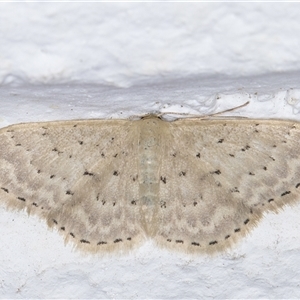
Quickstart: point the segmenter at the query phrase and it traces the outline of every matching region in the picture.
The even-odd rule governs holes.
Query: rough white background
[[[121,118],[156,111],[171,111],[205,114],[233,107],[250,100],[248,107],[229,113],[230,115],[266,118],[284,118],[300,120],[300,36],[300,3],[64,3],[0,3],[0,123],[0,128],[17,122],[88,118]],[[22,212],[8,212],[0,206],[0,298],[64,298],[151,299],[233,298],[300,298],[300,206],[288,207],[278,214],[268,214],[254,231],[231,250],[214,257],[194,256],[169,252],[155,247],[149,242],[129,254],[121,255],[91,256],[74,251],[71,245],[64,245],[63,239],[57,232],[48,230],[45,223]]]

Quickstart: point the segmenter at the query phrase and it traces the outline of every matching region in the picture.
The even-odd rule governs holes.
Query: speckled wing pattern
[[[300,199],[300,124],[291,121],[235,119],[237,120],[179,120],[170,124],[163,150],[160,173],[163,179],[160,188],[160,199],[162,207],[160,213],[157,240],[159,244],[172,248],[176,247],[191,252],[203,251],[208,252],[220,251],[229,247],[251,230],[257,223],[265,211],[275,211],[284,206]]]
[[[144,235],[140,225],[138,206],[131,204],[136,202],[138,198],[138,184],[135,177],[138,173],[137,156],[137,133],[130,122],[121,121],[76,121],[40,123],[15,125],[1,130],[0,137],[0,199],[5,201],[9,207],[20,209],[26,208],[30,213],[36,214],[45,219],[50,227],[55,227],[65,236],[67,241],[73,241],[80,248],[92,251],[104,250],[108,251],[124,247],[129,248],[143,240]]]
[[[139,120],[98,120],[64,121],[13,125],[0,130],[0,200],[9,208],[20,210],[24,209],[45,219],[50,227],[54,227],[65,236],[66,241],[72,241],[81,250],[91,252],[125,251],[139,244],[148,238],[153,239],[159,246],[191,253],[211,253],[229,248],[256,225],[264,212],[277,210],[287,204],[291,204],[299,199],[300,183],[300,126],[298,122],[274,120],[220,119],[183,119],[168,123],[155,116],[150,115]]]

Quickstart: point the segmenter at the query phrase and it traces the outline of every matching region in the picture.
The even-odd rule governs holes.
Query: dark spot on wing
[[[283,196],[287,195],[291,193],[291,191],[286,191],[280,195]]]
[[[81,239],[80,242],[83,243],[90,244],[90,242],[84,239]]]
[[[249,223],[250,220],[247,218],[244,222],[245,226],[248,222]]]
[[[161,208],[166,208],[166,202],[165,201],[162,201],[160,202]]]
[[[85,171],[83,175],[94,176],[94,174],[90,172],[86,171]]]
[[[214,245],[218,243],[219,242],[215,240],[210,242],[209,241],[209,245]]]
[[[96,244],[98,245],[104,245],[108,243],[104,241],[103,241],[101,241]]]
[[[191,245],[196,246],[200,246],[200,244],[196,242],[192,242]]]
[[[53,148],[52,150],[53,152],[57,152],[58,155],[63,153],[63,151],[59,151],[57,148]]]
[[[160,178],[163,183],[166,184],[166,177],[161,176],[161,178]]]
[[[240,193],[240,192],[237,187],[235,187],[231,189],[230,192]]]
[[[245,147],[240,150],[244,152],[245,152],[245,151],[250,149],[250,147],[251,146],[247,145]]]
[[[7,193],[9,193],[9,190],[7,188],[1,187],[1,189]]]
[[[211,172],[211,174],[215,174],[220,175],[221,173],[221,171],[220,170],[216,170],[216,171]]]

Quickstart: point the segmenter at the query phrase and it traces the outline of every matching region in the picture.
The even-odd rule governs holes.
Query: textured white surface
[[[277,71],[298,70],[300,66],[299,40],[300,32],[300,24],[297,17],[300,9],[300,3],[273,3],[271,9],[269,3],[111,3],[89,3],[85,4],[75,3],[2,3],[0,12],[1,26],[0,50],[1,56],[1,70],[0,75],[5,82],[10,81],[10,76],[17,76],[24,80],[42,82],[68,82],[72,80],[111,84],[115,86],[124,86],[131,85],[133,80],[139,80],[143,76],[165,76],[170,73],[184,78],[187,74],[207,74],[224,73],[238,76]]]
[[[236,106],[250,100],[248,107],[230,113],[230,115],[269,118],[279,117],[299,120],[300,33],[299,4],[222,3],[163,3],[106,3],[102,4],[56,3],[2,3],[0,14],[1,25],[0,50],[0,77],[3,84],[0,89],[0,127],[19,122],[87,118],[122,118],[153,111],[175,111],[205,114]],[[277,215],[269,214],[252,233],[230,252],[211,258],[203,256],[193,257],[156,249],[150,242],[126,256],[87,256],[73,251],[70,245],[64,246],[62,238],[54,231],[49,231],[44,223],[24,213],[8,212],[1,207],[0,230],[1,246],[0,267],[0,297],[5,298],[190,298],[299,298],[300,261],[299,254],[300,226],[299,219],[300,205],[284,210]]]

